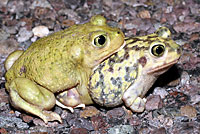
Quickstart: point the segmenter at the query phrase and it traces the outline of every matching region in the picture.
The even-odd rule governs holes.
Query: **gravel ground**
[[[139,1],[133,0],[75,0],[27,0],[1,0],[0,3],[0,133],[50,133],[90,134],[101,134],[105,133],[112,134],[200,134],[200,33],[200,0],[164,0],[161,2],[158,0],[143,0]],[[141,114],[134,113],[122,106],[110,109],[100,107],[96,105],[92,106],[87,106],[85,110],[80,109],[76,109],[74,114],[68,111],[55,106],[54,111],[61,115],[63,121],[63,125],[56,122],[51,122],[44,124],[42,120],[36,117],[14,109],[9,103],[8,98],[8,94],[5,90],[5,79],[4,77],[5,71],[3,63],[8,54],[17,49],[26,49],[29,45],[40,37],[66,28],[72,25],[87,22],[92,15],[101,14],[108,18],[108,23],[112,26],[117,26],[122,29],[126,36],[132,36],[145,35],[154,32],[160,26],[166,26],[172,31],[173,37],[183,48],[183,53],[179,63],[174,66],[159,78],[147,95],[147,99],[146,110]]]

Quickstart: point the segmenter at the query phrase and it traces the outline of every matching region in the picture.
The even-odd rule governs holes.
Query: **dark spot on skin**
[[[124,59],[126,59],[126,61],[129,57],[129,53],[128,52],[124,55]]]
[[[145,66],[147,61],[146,57],[142,56],[144,57],[141,57],[138,61],[142,66],[143,68]]]
[[[104,83],[104,78],[100,79],[99,78],[99,82],[100,88],[104,90],[106,87],[106,85]],[[100,74],[100,77],[104,76],[101,74]],[[103,76],[101,76],[101,75],[102,75]]]
[[[98,68],[99,69],[101,70],[105,65],[105,62],[104,62],[100,64]]]
[[[148,50],[149,50],[149,47],[146,47],[143,49]]]
[[[125,67],[126,74],[124,76],[125,81],[130,82],[134,82],[135,78],[136,80],[135,76],[130,76],[130,73],[135,72],[137,72],[137,69],[134,65],[130,67]],[[137,76],[136,75],[136,77],[137,77]]]
[[[95,86],[96,89],[99,85],[99,82],[97,82]]]
[[[59,41],[56,41],[56,44],[59,44]]]
[[[153,36],[147,36],[147,40],[150,39],[154,39],[158,37],[159,36],[155,35]]]
[[[124,39],[125,41],[130,40],[130,38],[126,38]]]
[[[104,79],[104,77],[101,73],[100,78],[100,79]]]
[[[21,75],[26,72],[26,70],[25,66],[22,66],[20,69],[20,75]]]
[[[144,46],[140,47],[138,46],[140,45],[135,45],[137,46],[134,46],[130,49],[135,49],[136,51],[143,50],[147,49],[148,48]]]
[[[112,77],[111,76],[111,81],[113,85],[116,85],[116,80]]]
[[[113,58],[109,58],[108,64],[110,65],[115,62],[115,59]]]
[[[119,77],[116,78],[118,88],[121,88],[122,84],[122,79]]]
[[[121,67],[119,67],[118,70],[119,72],[121,69]]]
[[[109,72],[113,73],[113,68],[110,66],[108,70]]]
[[[139,51],[141,49],[138,47],[134,50]]]
[[[125,67],[126,72],[129,72],[129,67]]]
[[[127,75],[124,76],[125,81],[129,81],[130,77]]]
[[[129,44],[125,45],[123,49],[126,51],[129,49],[128,45]]]
[[[124,60],[125,59],[120,59],[119,63],[120,62],[121,64]]]

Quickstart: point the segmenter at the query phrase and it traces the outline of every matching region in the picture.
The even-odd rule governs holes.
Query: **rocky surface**
[[[180,134],[200,134],[200,33],[200,0],[165,0],[161,2],[158,0],[144,0],[140,1],[130,0],[79,0],[75,1],[71,0],[28,0],[1,0],[0,3],[0,133],[60,133],[83,134],[101,134],[106,133],[111,134],[115,133],[126,134]],[[159,78],[147,95],[147,109],[142,113],[134,113],[122,106],[110,109],[97,106],[98,105],[89,106],[84,110],[80,109],[76,109],[74,113],[67,111],[56,106],[53,110],[61,115],[63,121],[63,125],[56,122],[51,122],[44,124],[42,120],[36,117],[14,109],[9,103],[8,98],[8,94],[5,89],[5,79],[4,77],[5,71],[3,63],[8,54],[17,49],[25,49],[33,42],[49,33],[55,32],[68,27],[74,24],[87,22],[89,18],[96,14],[101,14],[105,16],[111,26],[116,26],[122,29],[126,36],[132,36],[145,35],[154,32],[159,26],[166,26],[172,31],[173,37],[183,48],[183,53],[179,63],[174,66]]]

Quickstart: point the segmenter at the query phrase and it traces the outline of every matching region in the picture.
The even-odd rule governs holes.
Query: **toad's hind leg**
[[[16,60],[22,55],[24,51],[20,50],[18,50],[13,52],[7,57],[7,58],[5,62],[5,66],[6,70],[9,70]]]
[[[15,78],[8,87],[11,101],[11,104],[16,108],[23,109],[21,110],[27,111],[27,112],[40,117],[46,123],[48,123],[48,121],[59,120],[57,121],[62,122],[60,116],[56,113],[48,111],[45,111],[51,109],[55,104],[56,100],[54,94],[49,91],[46,89],[38,85],[32,81],[26,78]]]

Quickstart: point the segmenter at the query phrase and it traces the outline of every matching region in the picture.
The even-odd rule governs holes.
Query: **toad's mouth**
[[[161,66],[159,66],[155,68],[154,68],[147,72],[147,74],[158,73],[163,73],[169,69],[170,67],[178,62],[178,59],[177,59],[173,61],[168,63]]]

